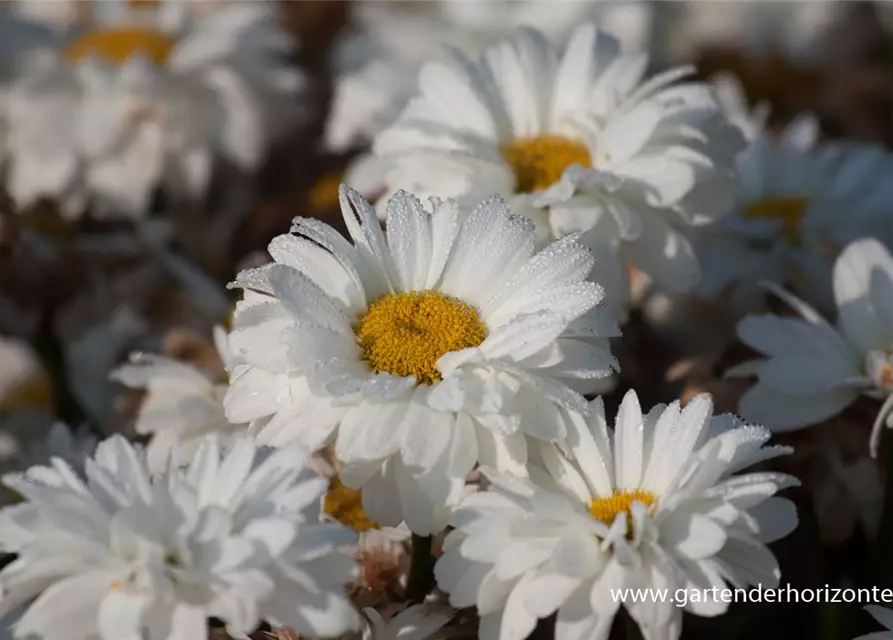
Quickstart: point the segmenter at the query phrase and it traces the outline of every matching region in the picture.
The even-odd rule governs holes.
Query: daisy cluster
[[[719,618],[722,638],[734,631],[728,590],[773,589],[791,582],[777,541],[795,545],[805,520],[828,550],[864,532],[883,575],[893,523],[893,496],[882,488],[881,446],[893,420],[893,157],[880,143],[824,137],[819,116],[803,112],[777,126],[769,103],[752,107],[742,84],[730,74],[703,80],[685,47],[658,34],[675,16],[643,2],[362,3],[329,53],[333,97],[319,142],[325,153],[350,156],[336,184],[321,182],[336,215],[318,216],[311,196],[290,223],[266,217],[265,252],[232,260],[250,199],[264,189],[259,173],[275,145],[306,126],[312,76],[291,58],[301,44],[274,3],[161,0],[44,3],[21,0],[0,10],[0,32],[21,41],[0,40],[0,158],[3,222],[15,231],[0,292],[0,449],[3,491],[0,512],[0,631],[20,640],[193,640],[217,638],[573,640],[678,640],[702,618]],[[729,18],[693,9],[675,34],[707,46],[728,36]],[[790,43],[741,6],[735,15],[803,65],[816,56],[805,35]],[[836,19],[837,6],[792,13],[791,33]],[[698,598],[617,597],[634,590],[698,591]],[[874,605],[867,612],[893,630],[893,612]],[[197,202],[224,201],[192,220]]]

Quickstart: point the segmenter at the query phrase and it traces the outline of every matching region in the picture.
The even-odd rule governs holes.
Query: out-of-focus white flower
[[[729,605],[715,594],[729,583],[741,589],[751,584],[773,589],[779,583],[779,566],[766,544],[790,533],[798,523],[793,503],[773,494],[798,482],[792,476],[771,472],[737,474],[748,466],[791,451],[784,447],[763,447],[771,434],[761,427],[746,425],[732,415],[715,416],[708,396],[698,396],[681,409],[679,403],[657,406],[644,416],[634,392],[628,392],[620,406],[613,432],[608,429],[601,399],[594,401],[589,421],[575,415],[564,444],[537,444],[543,469],[524,480],[490,473],[491,489],[470,495],[452,516],[456,530],[447,535],[444,553],[435,566],[436,579],[457,609],[476,605],[481,618],[478,636],[485,640],[522,640],[532,632],[538,620],[557,613],[555,637],[564,640],[607,639],[617,609],[623,604],[648,640],[675,640],[681,634],[683,609],[701,617],[721,615]],[[685,603],[616,597],[619,589],[698,590],[706,596]]]
[[[750,0],[724,0],[720,2],[698,2],[674,3],[655,25],[661,29],[660,40],[668,50],[662,54],[675,60],[684,59],[689,60],[701,50],[713,47],[733,47],[742,49],[750,56],[781,55],[803,64],[815,64],[822,52],[822,37],[830,26],[840,19],[847,9],[848,2],[799,0],[775,3]]]
[[[766,359],[747,361],[733,368],[727,375],[756,376],[758,382],[741,397],[739,410],[743,418],[761,423],[776,431],[790,431],[817,424],[838,414],[862,394],[885,401],[876,420],[870,443],[872,454],[876,453],[881,426],[886,417],[888,426],[893,426],[893,314],[893,257],[885,247],[872,237],[851,243],[845,248],[834,266],[833,285],[838,312],[837,327],[832,326],[817,312],[801,300],[776,287],[775,292],[800,314],[801,318],[767,315],[746,317],[738,323],[737,334],[744,343],[765,355]]]
[[[330,150],[339,151],[371,142],[377,134],[396,119],[416,90],[419,67],[429,60],[442,58],[446,46],[456,47],[469,55],[474,55],[498,38],[506,36],[521,26],[537,27],[556,45],[564,43],[572,29],[586,19],[597,19],[602,26],[616,34],[627,47],[641,49],[647,45],[651,24],[651,9],[645,1],[617,2],[602,0],[578,0],[563,2],[538,0],[469,2],[450,0],[440,0],[413,6],[404,3],[370,2],[358,3],[355,16],[356,24],[336,45],[334,102],[326,128],[325,141]],[[361,164],[355,165],[351,170],[358,178],[371,175],[374,159],[364,156]],[[384,184],[372,181],[368,186],[353,182],[347,183],[365,193]]]
[[[252,422],[260,443],[277,446],[297,439],[313,452],[333,442],[345,485],[363,489],[363,503],[370,518],[389,527],[405,521],[413,532],[428,536],[443,529],[451,505],[463,495],[466,476],[477,462],[522,474],[526,468],[527,437],[553,442],[565,437],[563,407],[587,411],[582,395],[617,366],[606,339],[619,331],[601,307],[602,287],[587,280],[595,260],[572,234],[537,252],[533,223],[513,213],[500,198],[490,198],[462,216],[456,201],[433,201],[429,211],[412,195],[400,191],[387,204],[387,233],[383,233],[375,210],[353,190],[341,187],[341,208],[353,245],[319,220],[296,218],[290,235],[275,237],[268,249],[275,263],[239,274],[232,286],[246,290],[236,307],[229,344],[236,362],[224,403],[231,422]]]
[[[395,121],[417,90],[419,69],[427,61],[444,58],[447,47],[454,47],[469,55],[476,55],[484,48],[522,26],[537,27],[555,45],[563,44],[574,27],[584,20],[596,18],[601,26],[615,34],[627,49],[646,48],[652,24],[652,9],[645,1],[575,0],[558,2],[539,0],[469,2],[440,0],[409,8],[401,3],[371,2],[358,4],[356,28],[348,32],[336,46],[335,73],[335,93],[325,132],[325,142],[329,150],[338,152],[371,143],[375,136]],[[386,187],[387,163],[372,153],[363,152],[348,167],[343,181],[367,197],[375,196]]]
[[[761,109],[749,114],[734,105],[739,90],[727,79],[720,84],[725,103],[734,110],[733,119],[742,126],[750,141],[748,148],[738,157],[739,187],[732,211],[714,224],[697,230],[695,242],[704,273],[696,289],[701,295],[712,296],[729,289],[745,308],[753,304],[755,283],[764,280],[795,287],[796,292],[814,304],[824,308],[834,305],[830,287],[832,264],[843,245],[860,237],[885,232],[888,213],[893,206],[893,185],[883,177],[893,170],[893,156],[878,146],[845,143],[817,144],[818,122],[810,116],[804,116],[791,123],[779,137],[764,130],[766,111]]]
[[[872,633],[861,636],[854,640],[893,640],[893,611],[887,608],[876,605],[868,605],[864,608],[878,622],[885,627],[885,631]]]
[[[123,2],[70,3],[87,8],[70,19],[50,20],[58,30],[56,53],[18,74],[10,86],[3,110],[7,119],[8,191],[20,207],[28,207],[44,197],[57,201],[66,215],[77,216],[89,204],[94,214],[138,217],[146,212],[156,189],[161,188],[175,201],[191,201],[203,195],[218,158],[251,172],[258,168],[271,141],[297,121],[300,103],[297,97],[306,83],[303,75],[285,62],[294,44],[277,25],[272,2],[233,3],[210,12],[190,11],[189,3],[170,1],[141,6]]]
[[[475,202],[495,192],[505,196],[513,210],[535,221],[541,243],[574,231],[584,233],[582,241],[594,250],[612,311],[621,315],[629,299],[629,283],[625,265],[630,262],[672,291],[690,290],[700,276],[698,260],[681,228],[706,224],[726,212],[734,195],[734,159],[744,145],[742,136],[724,117],[706,84],[679,81],[694,72],[692,68],[676,68],[645,80],[648,58],[645,53],[620,53],[619,41],[588,24],[575,29],[564,52],[555,49],[538,31],[527,29],[486,49],[476,62],[456,52],[447,60],[427,63],[420,72],[420,91],[394,125],[377,136],[373,150],[388,164],[387,185],[389,190],[404,188],[420,194],[456,197],[465,203]]]
[[[720,73],[711,78],[710,83],[717,101],[731,123],[739,128],[747,141],[752,142],[764,132],[771,108],[767,102],[761,102],[752,107],[749,103],[743,86],[738,78],[732,74],[726,73]]]
[[[145,389],[147,393],[140,406],[135,425],[136,433],[152,436],[147,448],[147,460],[152,471],[159,471],[167,464],[172,446],[178,446],[178,454],[181,464],[188,464],[209,435],[215,435],[223,446],[228,446],[246,431],[247,425],[230,423],[226,418],[223,406],[223,398],[228,387],[227,380],[216,380],[197,368],[168,357],[136,353],[131,356],[130,363],[111,371],[111,379],[134,389]],[[231,363],[226,341],[226,333],[222,327],[216,327],[214,333],[215,346],[228,371]]]
[[[0,545],[18,557],[0,572],[4,597],[0,602],[0,614],[28,605],[16,628],[17,636],[59,640],[116,639],[142,636],[208,638],[207,617],[219,617],[233,634],[249,634],[263,621],[286,625],[311,637],[332,637],[356,627],[357,617],[342,587],[355,572],[350,550],[355,536],[340,526],[315,523],[323,481],[303,467],[301,451],[284,449],[266,456],[245,439],[222,456],[214,438],[205,442],[191,466],[182,471],[174,461],[163,474],[151,476],[143,452],[118,435],[101,443],[87,464],[85,481],[67,464],[57,458],[49,467],[32,467],[28,472],[3,481],[26,498],[24,503],[0,510]]]
[[[436,637],[440,631],[450,620],[454,614],[448,607],[424,603],[411,606],[389,616],[388,620],[373,608],[363,608],[363,614],[367,622],[360,637],[364,640],[424,640]]]

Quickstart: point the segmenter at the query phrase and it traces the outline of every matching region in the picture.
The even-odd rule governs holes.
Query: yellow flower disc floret
[[[745,217],[753,219],[776,220],[782,222],[782,234],[788,241],[796,243],[800,238],[800,224],[807,207],[807,199],[802,197],[770,197],[759,201],[747,207],[745,211]]]
[[[649,507],[656,502],[657,497],[649,491],[638,489],[631,491],[625,491],[615,490],[612,496],[593,498],[589,507],[589,512],[592,517],[610,526],[621,512],[627,513],[627,535],[632,536],[631,504],[637,501]]]
[[[521,193],[530,193],[547,188],[559,181],[565,170],[574,163],[591,168],[591,157],[587,146],[580,141],[555,135],[544,135],[536,137],[517,139],[502,149],[503,158],[511,166],[516,178],[516,190]]]
[[[475,308],[457,299],[429,290],[386,295],[371,304],[367,313],[362,318],[356,333],[365,359],[376,372],[387,373],[397,376],[414,376],[420,383],[432,384],[442,379],[435,365],[443,354],[480,345],[487,338],[487,329]]]
[[[65,53],[70,60],[77,61],[92,55],[113,63],[121,63],[138,54],[145,56],[158,65],[164,65],[175,46],[175,40],[168,35],[152,28],[132,26],[89,32],[71,44]]]
[[[323,511],[345,526],[359,533],[370,530],[380,528],[379,524],[369,519],[364,510],[362,503],[362,495],[360,490],[350,488],[343,485],[339,477],[335,476],[330,481],[328,489],[323,502]]]

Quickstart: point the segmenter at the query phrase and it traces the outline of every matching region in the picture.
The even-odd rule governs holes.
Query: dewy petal
[[[396,194],[389,200],[387,208],[387,239],[391,257],[400,283],[400,290],[407,291],[424,289],[428,274],[432,251],[432,242],[430,226],[430,215],[423,208],[421,203],[417,198],[401,191]]]
[[[448,413],[439,413],[428,408],[424,403],[423,392],[417,392],[409,405],[406,415],[397,430],[403,433],[400,449],[404,462],[408,467],[420,470],[431,468],[446,452],[452,438],[456,420],[454,416]]]
[[[638,487],[643,473],[644,440],[644,424],[641,409],[635,392],[631,389],[624,397],[618,412],[616,420],[614,448],[614,459],[616,471],[616,481],[619,488],[632,490]]]
[[[386,458],[399,449],[402,430],[395,426],[402,424],[407,412],[407,404],[400,399],[388,402],[365,403],[348,411],[341,421],[335,450],[337,458],[346,463]]]

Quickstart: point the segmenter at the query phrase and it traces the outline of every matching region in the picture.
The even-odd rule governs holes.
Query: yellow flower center
[[[175,40],[166,34],[151,28],[136,26],[99,30],[87,33],[68,47],[66,54],[71,61],[78,61],[92,54],[113,63],[121,63],[137,54],[143,54],[157,65],[161,65],[166,62],[175,45]]]
[[[42,408],[51,405],[53,398],[53,388],[48,378],[40,377],[15,386],[0,402],[0,407],[5,410],[9,410]]]
[[[530,193],[547,188],[559,181],[565,170],[574,163],[591,168],[591,158],[588,148],[580,141],[555,135],[544,135],[535,137],[514,140],[502,150],[503,158],[511,167],[516,177],[516,188],[519,193]]]
[[[779,220],[782,224],[782,235],[792,242],[798,242],[800,234],[799,227],[807,206],[807,199],[802,197],[772,197],[761,200],[747,207],[744,214],[749,219]]]
[[[360,490],[350,488],[343,485],[339,477],[335,476],[330,481],[328,490],[324,498],[323,511],[345,526],[357,532],[361,532],[380,528],[380,525],[367,517],[362,504],[362,494]]]
[[[625,491],[615,490],[612,496],[608,497],[593,498],[588,509],[591,516],[609,526],[613,523],[618,515],[622,512],[627,514],[628,535],[632,534],[631,506],[634,501],[642,502],[647,508],[657,501],[657,497],[649,491],[638,489],[632,491]]]
[[[487,329],[474,307],[438,292],[428,290],[386,295],[371,304],[356,332],[365,359],[376,372],[384,372],[397,376],[413,376],[421,383],[432,384],[441,379],[436,363],[445,353],[478,346],[487,338]]]

